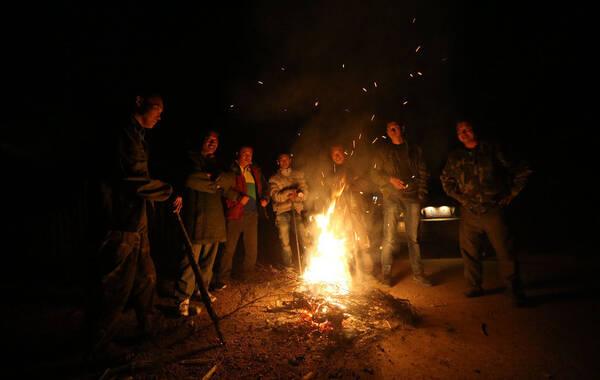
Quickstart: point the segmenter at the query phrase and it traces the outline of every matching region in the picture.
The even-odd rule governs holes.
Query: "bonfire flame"
[[[345,187],[343,184],[339,191],[335,194],[331,203],[326,213],[316,215],[315,220],[319,231],[317,243],[310,252],[308,265],[302,277],[304,281],[307,285],[313,285],[313,289],[318,291],[319,294],[326,296],[348,294],[351,283],[351,277],[348,265],[348,253],[344,236],[340,238],[333,222],[336,201],[341,195]]]

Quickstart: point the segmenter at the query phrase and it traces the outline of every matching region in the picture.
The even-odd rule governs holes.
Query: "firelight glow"
[[[348,252],[345,245],[345,238],[337,238],[333,220],[336,200],[334,199],[331,203],[327,212],[323,214],[319,214],[315,218],[319,232],[318,242],[311,252],[308,265],[302,277],[306,284],[317,285],[320,293],[331,294],[348,294],[351,283],[351,277],[348,265]],[[343,187],[338,193],[336,199],[342,193]]]

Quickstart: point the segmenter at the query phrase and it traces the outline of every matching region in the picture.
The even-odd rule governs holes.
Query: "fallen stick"
[[[217,368],[219,364],[220,363],[217,363],[206,373],[202,379],[203,380],[207,380],[213,375]]]

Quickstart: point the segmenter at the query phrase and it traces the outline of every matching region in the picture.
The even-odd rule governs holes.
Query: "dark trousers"
[[[257,244],[258,222],[258,213],[254,212],[250,212],[244,214],[240,220],[227,220],[227,241],[220,257],[218,261],[218,265],[216,273],[218,281],[223,281],[231,276],[233,259],[239,238],[243,235],[244,255],[242,270],[245,274],[249,273],[253,270],[257,260]]]
[[[476,214],[464,208],[461,211],[461,219],[459,225],[459,241],[460,249],[464,264],[464,275],[468,285],[474,287],[482,285],[482,259],[480,249],[480,234],[486,234],[498,258],[500,275],[510,286],[514,285],[515,279],[515,259],[509,249],[508,242],[508,233],[503,216],[503,211],[499,208],[494,208],[483,214]]]
[[[208,289],[213,273],[213,266],[219,245],[219,241],[205,244],[193,244],[193,257],[199,268],[205,288]],[[175,285],[174,294],[177,299],[181,301],[192,296],[196,287],[196,279],[191,264],[188,259],[188,255],[184,251],[184,256],[180,263],[180,276]],[[189,249],[187,246],[183,249]]]
[[[156,276],[155,266],[150,256],[149,242],[147,232],[142,233],[121,231],[110,231],[100,248],[96,268],[100,281],[96,290],[98,303],[96,303],[91,315],[92,331],[92,348],[97,349],[109,341],[113,336],[120,317],[126,307],[130,305],[134,308],[138,321],[143,329],[147,327],[148,317],[152,313]]]

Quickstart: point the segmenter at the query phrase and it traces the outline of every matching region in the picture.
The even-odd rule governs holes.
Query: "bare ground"
[[[361,289],[380,288],[397,298],[409,300],[422,318],[417,325],[387,322],[365,332],[335,335],[303,325],[298,314],[272,311],[273,306],[290,299],[297,283],[293,275],[262,266],[253,278],[243,282],[235,282],[216,294],[214,309],[221,318],[220,325],[226,344],[220,345],[213,325],[205,310],[195,317],[180,318],[173,314],[171,299],[159,298],[157,305],[161,335],[153,340],[142,340],[136,331],[133,312],[126,313],[115,356],[83,361],[83,308],[78,290],[61,287],[41,289],[35,297],[16,297],[7,301],[2,325],[6,360],[3,372],[19,378],[106,379],[192,379],[210,375],[212,379],[330,379],[422,379],[576,379],[598,378],[600,328],[597,323],[599,282],[593,275],[597,260],[592,263],[571,256],[523,254],[521,268],[529,301],[527,307],[517,308],[504,296],[493,259],[485,262],[485,286],[491,294],[470,300],[463,296],[462,261],[454,258],[425,260],[426,269],[437,285],[428,289],[413,282],[406,262],[399,260],[394,269],[398,281],[392,289],[385,289],[372,279],[362,280]]]

